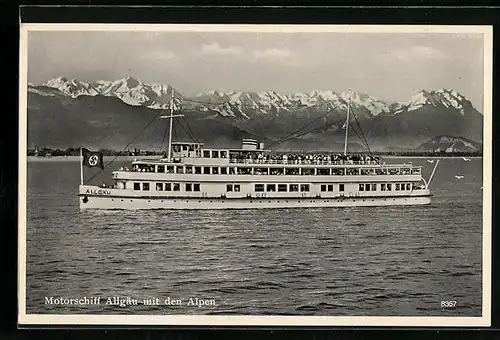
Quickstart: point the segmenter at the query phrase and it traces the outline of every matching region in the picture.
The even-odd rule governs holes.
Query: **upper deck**
[[[386,164],[378,157],[370,155],[350,155],[330,153],[294,152],[273,152],[264,149],[262,143],[258,144],[251,140],[246,140],[240,149],[210,149],[202,148],[203,143],[173,143],[172,159],[164,158],[153,160],[137,160],[133,162],[132,172],[214,175],[224,174],[245,175],[338,175],[342,176],[353,175],[420,175],[422,167],[409,164]]]
[[[258,143],[254,140],[248,139],[244,139],[241,149],[206,148],[202,148],[203,143],[196,143],[178,142],[172,143],[172,158],[165,157],[154,161],[150,160],[144,160],[134,161],[135,164],[170,163],[193,165],[226,165],[230,164],[255,165],[283,165],[287,166],[292,165],[310,166],[314,165],[333,166],[358,165],[361,166],[368,165],[370,166],[382,164],[380,158],[370,155],[355,154],[347,155],[335,153],[321,152],[274,152],[264,149],[263,143]]]

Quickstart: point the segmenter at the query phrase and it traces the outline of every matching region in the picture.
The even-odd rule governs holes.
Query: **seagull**
[[[463,160],[468,162],[471,160],[469,158],[463,157],[462,158]]]
[[[454,177],[459,180],[465,177],[461,175],[455,175]]]
[[[427,160],[428,163],[434,163],[434,160]]]

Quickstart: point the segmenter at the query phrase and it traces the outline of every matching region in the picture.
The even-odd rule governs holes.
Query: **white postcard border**
[[[19,114],[19,135],[18,232],[18,324],[23,325],[115,325],[160,326],[166,325],[179,326],[360,326],[437,327],[491,327],[491,241],[492,147],[492,84],[493,30],[492,26],[454,25],[264,25],[260,24],[248,25],[177,24],[51,24],[21,23],[20,37]],[[484,97],[483,124],[484,128],[483,141],[483,216],[482,297],[482,317],[444,317],[440,316],[418,317],[333,316],[264,316],[242,315],[233,316],[205,315],[87,315],[26,314],[26,250],[27,140],[27,76],[28,36],[30,31],[153,31],[186,32],[190,31],[217,32],[276,32],[283,33],[306,32],[347,32],[370,33],[417,33],[484,34]]]

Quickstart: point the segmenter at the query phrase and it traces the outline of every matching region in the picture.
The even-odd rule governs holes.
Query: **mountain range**
[[[459,136],[478,142],[482,141],[482,115],[466,97],[451,89],[421,90],[405,102],[387,103],[364,93],[347,91],[317,90],[306,93],[283,94],[274,91],[254,92],[220,91],[212,90],[192,96],[185,96],[173,86],[168,84],[147,84],[128,76],[114,81],[85,81],[60,77],[38,85],[28,84],[28,142],[49,146],[66,146],[97,144],[101,147],[119,147],[120,143],[130,140],[158,113],[169,109],[172,93],[174,97],[174,110],[181,110],[185,117],[176,122],[178,138],[189,138],[193,134],[208,145],[225,145],[235,147],[243,137],[253,137],[272,144],[300,129],[300,134],[279,145],[283,148],[342,149],[347,107],[350,102],[350,149],[361,149],[365,139],[372,149],[381,149],[392,146],[415,147],[439,135]],[[165,124],[154,124],[145,132],[146,136],[139,136],[137,144],[147,147],[159,146],[164,136]]]

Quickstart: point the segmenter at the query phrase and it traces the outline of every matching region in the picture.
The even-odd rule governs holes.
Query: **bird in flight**
[[[463,160],[468,162],[471,160],[469,158],[463,157],[462,158]]]
[[[464,178],[464,176],[460,175],[455,175],[454,177],[459,180]]]
[[[434,160],[427,160],[428,163],[434,163]]]

